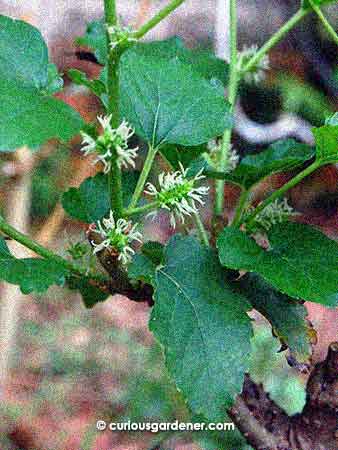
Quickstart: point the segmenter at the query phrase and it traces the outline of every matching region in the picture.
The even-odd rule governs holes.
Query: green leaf
[[[85,35],[76,39],[76,44],[88,47],[95,51],[95,55],[99,63],[103,65],[106,63],[107,57],[106,35],[105,28],[103,19],[97,21],[93,21],[88,24]]]
[[[22,21],[12,19],[4,16],[0,16],[0,100],[2,105],[0,115],[0,151],[10,151],[24,145],[34,148],[52,137],[67,141],[78,132],[82,124],[82,119],[72,108],[59,100],[50,96],[62,87],[62,81],[57,73],[55,66],[50,64],[48,60],[48,51],[41,35],[34,27]]]
[[[166,40],[160,41],[155,41],[148,43],[138,43],[133,48],[133,52],[141,57],[147,57],[156,60],[161,59],[170,61],[176,58],[190,67],[195,72],[207,80],[215,79],[219,80],[224,85],[228,84],[229,66],[225,61],[217,58],[209,49],[193,49],[193,50],[186,48],[181,38],[175,36]]]
[[[199,157],[199,156],[207,151],[207,147],[205,144],[197,146],[187,147],[169,144],[161,146],[160,151],[161,153],[170,164],[176,171],[179,167],[179,161],[185,167],[189,167],[189,165]]]
[[[164,348],[166,365],[179,390],[183,393],[192,411],[211,420],[222,419],[226,410],[232,403],[234,397],[241,389],[250,351],[250,339],[252,332],[249,318],[246,313],[248,305],[245,298],[233,292],[225,280],[225,272],[221,267],[213,250],[202,246],[195,238],[176,235],[169,242],[166,248],[164,265],[157,269],[155,277],[155,305],[151,315],[150,328]]]
[[[106,215],[110,208],[110,200],[107,186],[108,186],[107,176],[99,172],[96,176],[88,178],[81,184],[79,188],[70,188],[67,192],[63,194],[62,201],[63,207],[69,216],[86,223],[91,223],[101,219]]]
[[[158,266],[162,263],[164,256],[164,249],[163,245],[157,242],[148,242],[143,245],[141,249],[141,253],[135,254],[132,261],[128,267],[128,274],[129,278],[135,280],[143,282],[150,284],[154,284],[156,270]]]
[[[311,341],[315,336],[315,332],[307,319],[307,310],[305,306],[298,301],[276,290],[267,283],[259,276],[255,274],[247,274],[240,279],[241,289],[241,293],[247,297],[251,303],[254,309],[260,312],[270,323],[276,335],[284,346],[285,345],[289,348],[291,356],[299,363],[308,363],[312,353],[312,348]]]
[[[47,72],[48,82],[46,87],[44,91],[48,94],[52,95],[62,90],[64,83],[62,78],[59,74],[55,65],[56,64],[49,63],[47,67]]]
[[[136,187],[140,175],[140,171],[128,171],[126,172],[122,172],[123,203],[126,208],[129,204]]]
[[[75,84],[85,86],[98,97],[106,93],[106,87],[104,83],[100,80],[96,79],[92,80],[88,79],[86,74],[83,72],[76,69],[70,69],[67,73],[70,78]]]
[[[293,169],[301,165],[306,161],[310,159],[314,156],[314,150],[308,145],[299,143],[292,139],[278,141],[271,145],[265,150],[257,154],[249,155],[244,157],[234,171],[227,175],[225,179],[241,185],[248,189],[266,177],[274,173]]]
[[[154,264],[159,265],[162,263],[164,256],[164,247],[161,243],[153,241],[148,241],[142,246],[141,251],[144,255],[148,257]]]
[[[4,239],[0,237],[0,279],[12,284],[18,285],[24,294],[28,294],[32,292],[41,293],[45,292],[51,285],[63,285],[65,281],[65,277],[68,273],[63,267],[52,261],[38,258],[31,258],[17,259],[11,254]]]
[[[110,210],[110,201],[108,189],[108,181],[107,176],[99,172],[96,176],[87,178],[78,188],[71,188],[62,195],[62,205],[68,215],[74,219],[87,223],[95,222],[102,219]],[[124,205],[129,204],[139,176],[139,172],[135,171],[131,172],[122,172],[123,197]]]
[[[321,303],[328,306],[336,306],[338,302],[338,244],[324,235],[319,231],[306,225],[294,223],[283,223],[273,227],[269,233],[269,238],[271,249],[267,251],[258,246],[254,240],[239,230],[231,227],[225,228],[218,238],[217,243],[221,263],[228,268],[245,270],[258,273],[278,290],[294,298]]]
[[[176,58],[170,61],[141,56],[131,48],[122,56],[120,66],[120,90],[121,94],[120,109],[120,114],[135,127],[136,133],[143,139],[157,146],[167,143],[189,146],[199,145],[206,142],[210,139],[223,133],[224,129],[231,124],[229,106],[224,99],[224,91],[222,87],[212,83],[199,76],[189,67]]]
[[[128,267],[128,277],[132,280],[140,281],[144,283],[150,284],[154,284],[154,280],[157,266],[151,259],[143,254],[135,254],[131,262]]]
[[[317,128],[313,128],[312,131],[315,137],[316,151],[317,160],[323,164],[333,163],[338,162],[338,114],[336,114],[327,120],[325,125],[321,127]]]
[[[98,287],[91,285],[89,279],[85,278],[81,278],[69,277],[67,280],[67,284],[70,289],[74,290],[78,290],[82,296],[83,302],[87,308],[93,308],[97,303],[105,301],[108,297],[110,295],[102,291]]]

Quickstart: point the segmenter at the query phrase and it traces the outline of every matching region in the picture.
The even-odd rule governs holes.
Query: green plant
[[[194,414],[213,421],[222,421],[241,389],[251,347],[252,327],[247,312],[253,307],[264,314],[273,326],[277,335],[299,363],[307,363],[311,354],[311,334],[302,300],[313,301],[333,308],[338,302],[337,275],[338,244],[308,226],[288,221],[294,213],[283,198],[287,191],[322,166],[338,162],[338,115],[327,118],[326,125],[313,129],[315,148],[289,140],[277,142],[261,153],[244,157],[238,164],[238,157],[231,147],[233,112],[241,80],[259,81],[267,67],[267,52],[311,11],[315,11],[335,41],[337,37],[319,9],[323,1],[304,1],[298,12],[257,51],[238,51],[236,0],[231,0],[231,58],[229,66],[208,53],[189,50],[177,39],[147,43],[138,42],[143,36],[185,1],[174,0],[136,32],[119,24],[115,0],[105,0],[105,19],[89,25],[87,34],[78,41],[93,48],[99,61],[105,66],[99,80],[88,80],[84,74],[74,70],[69,73],[74,82],[85,85],[102,100],[105,114],[98,118],[101,127],[85,125],[77,112],[52,96],[62,88],[62,80],[48,58],[48,51],[38,31],[28,24],[1,16],[0,81],[2,104],[0,146],[1,151],[13,151],[24,144],[36,150],[46,139],[57,138],[64,141],[81,132],[85,155],[96,154],[95,163],[103,164],[103,172],[85,181],[78,189],[72,188],[63,195],[63,206],[71,217],[89,224],[88,235],[94,253],[107,272],[92,271],[47,249],[12,227],[1,216],[0,227],[2,233],[31,249],[42,258],[15,259],[4,239],[0,240],[0,275],[3,280],[19,285],[24,293],[43,292],[52,284],[65,285],[80,291],[88,308],[106,299],[109,294],[122,293],[132,300],[154,302],[149,327],[163,347],[168,370]],[[171,226],[176,229],[187,220],[194,222],[198,238],[176,233],[165,246],[149,241],[136,252],[132,244],[143,241],[137,222],[146,214],[155,214],[160,208],[169,211]],[[256,206],[252,202],[252,193],[257,184],[272,174],[290,169],[298,170],[298,174]],[[223,221],[225,182],[240,186],[241,194],[232,221],[227,227]],[[129,148],[129,138],[134,134],[147,145],[147,155],[135,186],[130,180],[133,175],[121,169],[128,167],[134,169],[138,148]],[[199,206],[203,206],[210,189],[207,180],[216,187],[213,225],[206,228],[199,215]],[[160,174],[157,187],[147,181],[154,163],[159,156],[172,168],[170,172]],[[268,250],[257,243],[262,233],[269,242]],[[224,99],[224,87],[228,87],[228,100]],[[248,272],[239,278],[239,270]]]

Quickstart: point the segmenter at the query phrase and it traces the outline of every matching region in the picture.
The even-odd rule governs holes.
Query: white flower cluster
[[[291,216],[296,216],[297,214],[293,209],[288,203],[286,197],[282,200],[277,199],[266,207],[255,219],[255,223],[266,231],[268,231],[272,226],[285,221]]]
[[[124,264],[130,262],[132,255],[136,254],[129,244],[134,241],[142,242],[142,236],[140,232],[136,231],[138,225],[137,223],[133,225],[131,221],[127,221],[124,219],[118,219],[116,222],[112,211],[110,211],[109,218],[102,219],[102,224],[99,220],[97,223],[98,228],[92,228],[92,231],[97,233],[104,239],[99,245],[92,241],[91,243],[94,248],[93,254],[95,254],[107,248],[111,248],[118,255],[118,259]]]
[[[260,61],[250,70],[244,74],[243,78],[247,84],[258,84],[265,79],[266,71],[270,69],[270,63],[268,55],[264,55]],[[258,51],[258,45],[254,45],[250,47],[245,46],[239,55],[239,59],[241,66],[239,69],[243,68]]]
[[[159,191],[152,183],[147,183],[145,193],[155,197],[160,207],[170,211],[170,223],[174,228],[176,225],[176,219],[179,219],[184,224],[185,217],[198,212],[198,204],[203,206],[205,204],[201,197],[208,194],[209,188],[204,186],[195,187],[195,183],[205,178],[201,173],[202,171],[198,172],[192,179],[187,178],[188,169],[185,169],[180,163],[180,170],[170,173],[161,173],[158,178],[159,184]],[[151,215],[156,214],[156,213],[151,213]]]
[[[82,143],[84,144],[82,150],[86,156],[92,153],[97,153],[97,157],[94,161],[94,164],[101,162],[104,166],[104,173],[108,173],[110,171],[112,158],[116,155],[118,167],[127,167],[129,165],[135,168],[135,162],[134,160],[137,156],[138,147],[131,149],[128,146],[128,140],[134,133],[133,129],[125,120],[114,130],[111,125],[111,121],[112,115],[109,116],[98,116],[98,120],[103,130],[103,134],[96,139],[84,132],[81,133],[83,139]]]
[[[110,39],[110,45],[111,49],[114,49],[121,44],[128,42],[136,42],[137,40],[138,39],[132,37],[132,30],[129,26],[124,27],[118,24],[119,25],[111,26],[107,28]]]
[[[233,147],[234,146],[230,146],[229,150],[227,153],[227,157],[226,161],[225,172],[228,173],[232,172],[237,166],[239,162],[240,157],[237,152]],[[222,140],[218,143],[215,139],[213,139],[208,142],[207,147],[211,155],[212,158],[214,154],[217,157],[220,153],[221,148],[222,144]]]

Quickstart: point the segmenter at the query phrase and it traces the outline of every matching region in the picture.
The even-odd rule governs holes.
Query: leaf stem
[[[132,38],[140,39],[152,29],[156,26],[162,21],[170,14],[182,4],[185,0],[172,0],[168,5],[161,10],[138,30],[132,34]]]
[[[317,15],[321,21],[324,27],[335,43],[338,45],[338,36],[337,34],[320,9],[312,0],[308,0],[313,10]]]
[[[208,235],[201,219],[199,214],[198,213],[194,213],[193,215],[194,219],[197,229],[199,237],[201,241],[205,246],[209,246],[210,245],[209,242]]]
[[[31,250],[40,256],[51,261],[53,261],[73,273],[80,276],[85,276],[92,279],[102,281],[107,281],[106,278],[98,274],[88,274],[86,269],[82,269],[60,256],[56,254],[50,250],[39,244],[28,236],[22,233],[16,229],[6,222],[4,218],[0,215],[0,231],[9,237],[13,239]]]
[[[151,202],[139,207],[125,209],[123,215],[126,217],[130,217],[128,216],[143,214],[157,209],[161,206],[160,205],[158,201],[153,201],[155,202]]]
[[[308,14],[309,10],[301,8],[262,46],[248,62],[242,69],[241,72],[243,74],[253,69],[266,54],[294,27]]]
[[[243,189],[239,198],[238,204],[236,208],[234,217],[231,225],[234,227],[238,227],[240,224],[243,213],[247,204],[250,193],[250,190]]]
[[[309,175],[319,168],[321,165],[321,161],[316,161],[312,163],[312,164],[302,171],[288,182],[283,185],[282,187],[275,191],[267,198],[261,203],[257,207],[246,219],[245,222],[249,228],[254,222],[255,217],[263,211],[266,207],[277,199],[284,195],[287,191],[296,185]]]
[[[239,80],[237,64],[238,62],[237,37],[237,7],[236,0],[230,0],[230,44],[231,48],[230,61],[230,68],[229,87],[228,100],[230,104],[230,113],[233,113],[236,100]],[[230,128],[225,130],[223,137],[220,153],[218,169],[220,172],[224,172],[226,168],[227,160],[230,149],[232,132],[232,128]],[[216,185],[216,194],[215,213],[218,215],[222,215],[224,204],[224,190],[225,180],[217,180]]]
[[[116,4],[115,0],[104,0],[106,32],[107,50],[107,64],[108,78],[107,82],[108,98],[108,114],[112,116],[111,122],[113,128],[117,128],[119,124],[119,70],[120,50],[117,48],[111,49],[111,42],[107,27],[116,26],[117,22],[117,17]],[[114,212],[116,218],[121,217],[123,208],[122,187],[122,179],[121,170],[117,162],[117,158],[114,158],[111,162],[111,169],[108,176],[108,185],[111,202],[111,208]]]
[[[153,146],[149,144],[147,156],[141,173],[139,178],[128,209],[131,209],[136,207],[140,197],[144,189],[145,184],[149,174],[157,152],[158,148]]]

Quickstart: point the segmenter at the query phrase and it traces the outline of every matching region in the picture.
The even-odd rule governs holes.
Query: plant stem
[[[55,262],[76,275],[83,276],[96,280],[107,281],[107,279],[98,274],[88,274],[86,269],[82,269],[65,259],[44,247],[39,244],[28,236],[24,234],[17,230],[6,222],[2,216],[0,216],[0,230],[6,235],[23,245],[42,257]]]
[[[112,116],[111,123],[113,128],[117,128],[119,124],[119,66],[120,52],[118,48],[112,50],[110,38],[108,31],[108,26],[116,26],[117,22],[117,17],[116,4],[115,0],[104,0],[105,18],[105,23],[107,28],[106,32],[107,50],[107,61],[108,79],[107,83],[108,97],[108,114]],[[111,169],[108,176],[108,185],[111,202],[111,207],[117,219],[122,215],[123,204],[122,191],[122,179],[121,170],[117,163],[117,158],[114,158],[111,162]]]
[[[251,215],[249,215],[245,221],[249,227],[253,224],[255,217],[263,211],[266,207],[277,199],[282,196],[290,189],[296,185],[306,177],[312,173],[321,166],[321,161],[316,161],[312,163],[312,164],[302,171],[288,182],[282,186],[282,187],[275,191],[267,198],[261,203],[256,208]]]
[[[139,178],[128,209],[131,209],[136,207],[140,197],[144,189],[145,184],[149,174],[157,152],[157,147],[153,147],[153,146],[149,144],[147,156],[141,173]]]
[[[309,10],[301,8],[262,46],[248,62],[242,69],[242,74],[251,70],[255,67],[264,56],[266,54],[294,27],[308,14]]]
[[[104,0],[105,20],[107,25],[116,25],[117,21],[117,17],[116,4],[115,0]]]
[[[156,26],[170,14],[182,4],[185,0],[172,0],[168,5],[161,10],[152,18],[138,30],[132,34],[132,38],[140,39],[152,29]]]
[[[201,241],[205,246],[209,246],[209,241],[207,233],[202,221],[198,213],[194,213],[193,216],[194,216],[194,220],[196,224],[199,237]]]
[[[337,34],[331,25],[323,14],[320,8],[311,0],[309,0],[309,2],[313,10],[314,10],[321,21],[324,27],[328,33],[332,38],[334,42],[338,45],[338,36]]]
[[[238,227],[240,224],[241,219],[243,214],[243,212],[247,204],[248,199],[250,194],[250,190],[243,189],[239,198],[238,204],[236,208],[235,214],[231,225],[234,227]]]
[[[230,0],[230,44],[231,48],[230,63],[230,70],[229,87],[228,100],[230,104],[230,113],[233,113],[237,95],[239,77],[238,76],[237,64],[238,60],[237,42],[237,9],[236,0]],[[220,172],[224,172],[226,168],[227,160],[230,149],[232,132],[232,128],[230,128],[225,130],[223,137],[221,150],[220,151],[219,167],[217,168]],[[224,207],[224,190],[225,180],[218,180],[216,183],[216,197],[215,212],[217,215],[221,215]]]
[[[139,207],[133,208],[129,208],[125,210],[124,211],[123,215],[126,217],[128,217],[134,215],[143,214],[147,212],[150,212],[159,208],[160,206],[159,202],[157,201],[153,201],[155,202],[151,202]]]

